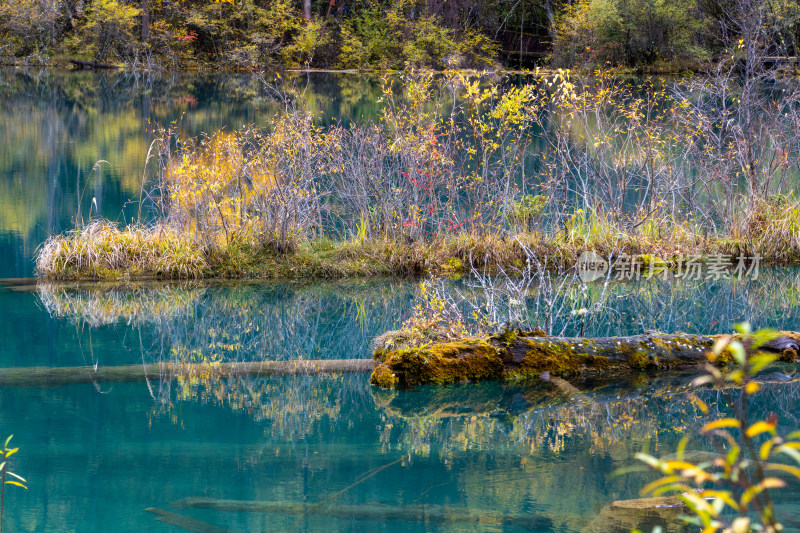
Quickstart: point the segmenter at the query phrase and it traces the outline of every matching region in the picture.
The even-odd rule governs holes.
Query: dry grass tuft
[[[50,279],[99,279],[141,277],[168,278],[197,278],[203,276],[208,266],[201,248],[190,235],[180,233],[164,226],[153,226],[131,225],[122,230],[108,221],[93,221],[85,227],[62,235],[52,236],[41,246],[36,255],[36,274]]]

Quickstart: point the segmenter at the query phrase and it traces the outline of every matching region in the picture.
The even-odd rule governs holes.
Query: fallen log
[[[376,363],[368,359],[343,359],[341,360],[314,360],[206,363],[159,363],[135,365],[84,367],[20,367],[0,369],[0,386],[32,387],[59,386],[83,383],[118,382],[136,382],[148,380],[170,380],[180,378],[196,377],[200,378],[257,377],[312,374],[362,373],[371,372]]]
[[[584,338],[572,338],[538,335],[534,332],[507,331],[487,338],[459,340],[414,347],[393,348],[390,336],[382,336],[385,345],[376,347],[374,358],[380,362],[371,375],[370,382],[383,388],[407,388],[424,384],[444,384],[468,381],[505,380],[526,377],[584,377],[599,376],[605,379],[613,379],[639,371],[662,370],[708,362],[707,354],[721,335],[669,334],[655,332],[626,337]],[[761,347],[763,351],[779,352],[781,361],[795,362],[800,350],[800,332],[781,332],[777,338]],[[727,349],[716,359],[715,364],[725,365],[734,359]]]
[[[242,512],[303,515],[313,514],[353,520],[367,520],[372,521],[399,520],[441,525],[470,523],[481,524],[496,524],[511,525],[529,530],[548,531],[552,529],[553,523],[549,517],[534,515],[519,515],[437,505],[410,505],[396,506],[381,504],[353,505],[332,505],[286,502],[219,500],[211,498],[196,497],[179,500],[170,505],[176,509],[197,508]]]
[[[159,516],[154,520],[178,527],[187,531],[191,531],[197,533],[234,533],[230,530],[226,529],[175,513],[157,508],[146,508],[145,511],[153,513]]]
[[[100,69],[104,70],[113,69],[117,69],[122,68],[118,65],[114,65],[82,60],[75,59],[71,59],[67,61],[72,64],[75,70],[90,69]]]

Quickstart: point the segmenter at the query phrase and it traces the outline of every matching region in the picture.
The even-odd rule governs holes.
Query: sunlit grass
[[[193,278],[204,276],[208,266],[201,248],[190,235],[180,233],[171,228],[159,225],[153,226],[132,225],[121,230],[115,225],[106,221],[93,221],[85,227],[59,236],[50,237],[36,253],[36,272],[41,276],[53,279],[112,279],[122,277]]]

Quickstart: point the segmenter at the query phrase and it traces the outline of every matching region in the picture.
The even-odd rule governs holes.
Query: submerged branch
[[[139,382],[147,379],[164,380],[193,377],[201,378],[256,377],[296,375],[312,375],[342,373],[365,373],[371,371],[376,364],[370,359],[342,359],[337,360],[260,361],[256,362],[200,363],[155,363],[151,364],[86,367],[21,367],[0,369],[0,386],[36,387],[51,386],[59,386],[82,383],[111,382]]]

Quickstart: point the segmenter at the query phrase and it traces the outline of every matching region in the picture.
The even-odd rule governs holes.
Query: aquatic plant
[[[9,470],[9,458],[18,452],[20,448],[8,448],[13,435],[10,435],[6,440],[0,453],[2,456],[3,461],[0,465],[0,469],[2,472],[0,491],[0,533],[3,531],[4,506],[5,488],[6,485],[12,485],[21,487],[27,490],[26,481],[24,478]],[[15,479],[6,479],[9,476]]]
[[[708,404],[695,395],[692,400],[707,418],[699,431],[715,447],[717,454],[713,459],[695,465],[683,455],[691,437],[687,436],[681,440],[674,458],[658,458],[644,452],[636,455],[639,460],[664,476],[646,485],[641,493],[656,495],[676,493],[695,515],[693,521],[707,532],[726,531],[740,533],[754,531],[779,532],[784,528],[775,512],[772,492],[787,487],[787,477],[800,481],[800,430],[782,435],[775,414],[763,419],[753,419],[751,412],[752,397],[762,388],[754,378],[756,374],[778,359],[778,355],[762,352],[759,348],[776,337],[775,331],[763,330],[753,333],[748,324],[737,325],[738,335],[719,338],[708,358],[712,362],[724,356],[732,356],[738,365],[730,369],[721,369],[708,365],[709,374],[694,380],[694,385],[712,384],[724,389],[731,415],[718,418],[711,416]],[[794,460],[798,466],[780,462],[780,458]],[[796,346],[785,349],[796,350]]]

